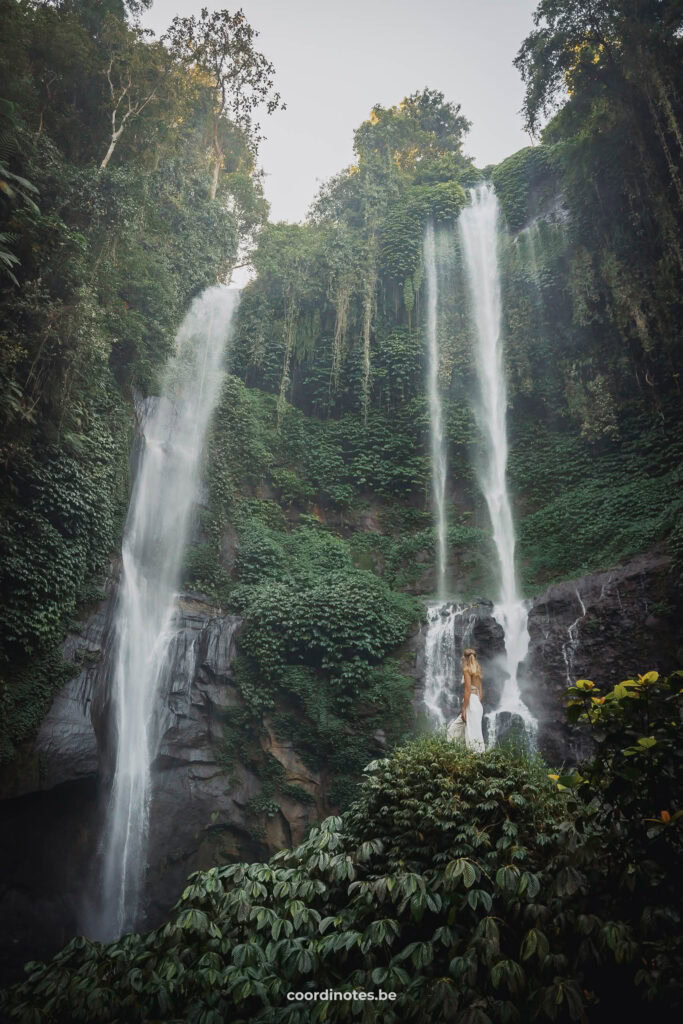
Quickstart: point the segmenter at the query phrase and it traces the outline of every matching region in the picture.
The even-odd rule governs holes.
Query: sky
[[[258,159],[266,175],[265,186],[273,220],[302,221],[321,183],[353,162],[353,132],[377,103],[388,107],[399,103],[404,96],[427,87],[442,91],[449,101],[462,104],[462,112],[473,124],[463,149],[480,166],[495,163],[530,143],[521,126],[522,82],[511,62],[530,28],[537,0],[221,0],[155,0],[143,24],[161,35],[175,15],[188,16],[204,6],[214,9],[241,7],[251,25],[260,33],[255,45],[276,65],[275,81],[288,109],[260,119],[265,138]]]

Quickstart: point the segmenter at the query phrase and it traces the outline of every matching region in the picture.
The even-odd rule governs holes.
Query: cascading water
[[[581,614],[576,619],[568,628],[568,639],[563,645],[562,650],[563,658],[565,665],[567,686],[573,686],[575,682],[574,673],[575,660],[579,645],[579,625],[586,615],[586,607],[577,588],[575,592],[581,610]]]
[[[450,603],[431,603],[427,609],[427,627],[425,637],[425,681],[424,702],[431,719],[438,726],[444,726],[461,712],[461,696],[456,691],[456,684],[462,680],[460,661],[464,649],[469,645],[476,617],[468,606]]]
[[[521,698],[518,680],[519,666],[526,656],[529,642],[526,608],[518,592],[515,567],[515,534],[506,478],[508,451],[506,423],[506,390],[501,339],[501,295],[498,259],[498,203],[493,189],[486,185],[473,190],[470,204],[460,215],[460,229],[467,277],[476,331],[476,367],[479,384],[478,400],[475,404],[475,414],[485,442],[485,458],[479,470],[479,480],[488,508],[497,556],[499,575],[499,595],[494,614],[504,629],[506,650],[505,667],[507,675],[498,708],[488,716],[488,745],[495,743],[501,715],[519,716],[530,740],[536,735],[536,722]]]
[[[518,234],[517,239],[517,244],[523,247],[523,263],[526,267],[529,273],[536,293],[540,292],[540,275],[538,251],[541,245],[539,224],[537,220],[533,221]]]
[[[444,603],[446,588],[447,540],[446,489],[447,466],[444,440],[442,407],[439,386],[438,301],[438,278],[434,227],[430,221],[426,228],[423,247],[427,293],[426,328],[428,355],[427,391],[430,419],[430,443],[432,474],[432,500],[436,533],[436,585],[437,603],[428,605],[425,641],[425,683],[424,702],[430,717],[437,726],[445,725],[447,708],[453,697],[453,686],[456,670],[456,656],[454,622],[459,609]]]
[[[452,694],[453,684],[458,666],[455,639],[455,620],[458,610],[455,606],[432,604],[427,608],[427,628],[425,638],[425,682],[424,701],[428,712],[434,723],[440,726],[446,723],[446,705]]]
[[[432,474],[432,492],[437,538],[436,552],[437,556],[437,597],[443,602],[446,588],[447,537],[446,492],[447,466],[444,439],[442,407],[439,386],[438,301],[438,285],[434,228],[431,222],[427,226],[424,239],[424,256],[427,291],[427,304],[428,382],[428,402],[429,406]]]
[[[194,301],[178,333],[173,356],[167,366],[159,399],[148,399],[139,410],[142,447],[127,517],[122,548],[122,575],[114,623],[113,640],[108,668],[115,721],[115,764],[101,847],[102,875],[99,884],[99,907],[92,931],[106,940],[136,926],[146,863],[147,832],[151,789],[151,765],[157,751],[162,719],[158,696],[169,664],[169,650],[175,635],[175,598],[194,505],[197,500],[200,483],[201,455],[209,422],[219,397],[224,352],[239,299],[238,290],[216,285]]]

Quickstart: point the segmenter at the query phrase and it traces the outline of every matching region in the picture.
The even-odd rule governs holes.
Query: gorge
[[[80,6],[7,3],[7,43],[22,80],[0,65],[2,127],[11,138],[0,230],[15,259],[3,290],[3,450],[0,773],[0,975],[14,985],[27,961],[50,960],[0,1002],[0,1017],[48,1020],[287,1020],[309,1024],[304,1013],[278,1017],[289,989],[393,986],[405,995],[404,1019],[499,1023],[549,1000],[561,1019],[603,1024],[605,1007],[675,1002],[674,916],[670,871],[677,834],[674,674],[683,663],[680,638],[682,535],[680,381],[681,263],[676,90],[679,47],[643,21],[638,62],[557,31],[563,66],[575,85],[534,144],[487,168],[465,155],[468,123],[457,104],[427,87],[388,107],[378,104],[354,134],[354,163],[322,185],[305,222],[270,222],[257,163],[258,126],[220,103],[221,82],[196,38],[207,12],[151,43],[126,16],[107,26]],[[622,856],[660,865],[652,876],[665,949],[652,954],[637,1000],[623,973],[632,947],[642,966],[646,897],[625,897],[603,872]],[[474,646],[483,669],[486,753],[477,758],[443,739],[462,702],[460,657]],[[147,68],[135,88],[156,82],[109,157],[112,86],[129,66]],[[530,119],[538,118],[548,59],[533,32],[520,51]],[[601,773],[620,815],[608,842],[577,794]],[[623,681],[652,693],[648,724],[621,736]],[[254,274],[240,291],[224,284],[244,258]],[[623,31],[603,25],[626,48],[635,36],[626,12]],[[246,35],[266,96],[273,82]],[[45,55],[60,69],[45,95]]]

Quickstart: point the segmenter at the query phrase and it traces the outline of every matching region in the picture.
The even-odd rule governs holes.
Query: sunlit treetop
[[[526,88],[523,110],[527,131],[536,135],[543,121],[550,116],[570,98],[592,94],[606,88],[612,94],[628,83],[642,88],[648,79],[660,79],[657,88],[669,88],[661,79],[675,79],[679,73],[683,46],[683,6],[679,0],[541,0],[533,16],[535,27],[524,41],[514,62],[521,74]]]
[[[392,162],[403,171],[414,172],[419,163],[436,158],[443,158],[446,154],[461,156],[463,139],[470,127],[470,122],[462,115],[460,105],[447,102],[442,92],[425,89],[403,99],[399,105],[386,108],[375,104],[368,119],[354,133],[354,150],[360,162],[377,157]]]

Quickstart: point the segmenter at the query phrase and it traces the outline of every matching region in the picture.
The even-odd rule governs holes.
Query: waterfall
[[[452,693],[453,682],[458,668],[455,641],[455,618],[458,613],[457,607],[438,604],[431,604],[427,610],[427,629],[425,639],[425,683],[424,700],[428,713],[435,724],[442,725],[446,724],[445,706]]]
[[[431,222],[427,225],[424,240],[424,256],[427,291],[427,317],[426,321],[428,350],[428,398],[430,417],[430,431],[432,474],[432,494],[437,536],[436,552],[437,556],[437,597],[443,602],[446,587],[447,535],[446,497],[446,486],[447,466],[444,439],[442,407],[439,389],[438,302],[438,287],[434,228]]]
[[[427,390],[430,421],[430,443],[432,478],[432,500],[436,530],[436,587],[437,603],[428,606],[425,642],[425,685],[424,700],[429,716],[436,725],[445,725],[446,712],[453,696],[453,684],[458,666],[455,643],[455,619],[459,609],[445,604],[447,548],[446,485],[447,470],[441,398],[439,390],[438,285],[434,224],[429,222],[426,227],[423,246],[427,293],[426,326],[428,357]]]
[[[581,610],[581,614],[576,619],[568,628],[568,640],[563,644],[562,649],[563,658],[565,665],[565,671],[567,686],[573,686],[575,682],[574,673],[575,660],[579,645],[579,624],[586,615],[586,608],[578,589],[574,590]]]
[[[498,259],[498,203],[492,187],[485,185],[472,191],[470,204],[460,215],[460,229],[467,278],[475,324],[476,371],[479,385],[475,414],[485,442],[485,457],[479,469],[479,480],[489,512],[497,558],[499,594],[494,613],[504,630],[506,650],[505,667],[507,675],[498,708],[488,716],[489,746],[495,742],[501,714],[522,718],[527,735],[532,738],[536,731],[536,722],[521,698],[518,682],[519,666],[526,656],[529,643],[526,608],[518,591],[515,564],[515,532],[506,478],[508,451],[506,420],[506,389],[501,336],[501,295]]]
[[[464,605],[443,603],[430,603],[427,609],[427,627],[425,637],[425,679],[424,702],[432,722],[437,726],[443,726],[460,713],[462,693],[456,693],[456,684],[462,681],[460,662],[463,651],[471,642],[471,636],[476,619],[471,609]]]
[[[122,547],[122,575],[113,627],[113,640],[107,665],[115,723],[115,765],[101,845],[102,873],[99,883],[99,907],[93,931],[106,940],[137,926],[146,861],[147,835],[151,790],[151,769],[164,723],[158,695],[169,666],[169,651],[175,636],[175,599],[193,511],[200,487],[201,457],[209,421],[219,397],[223,355],[239,299],[239,291],[216,285],[194,300],[176,336],[175,350],[166,369],[159,399],[147,399],[140,407],[141,450],[127,517]]]
[[[517,244],[523,247],[523,263],[528,269],[536,298],[539,302],[541,287],[541,282],[538,252],[541,242],[540,230],[538,221],[534,220],[519,232],[517,239]]]

